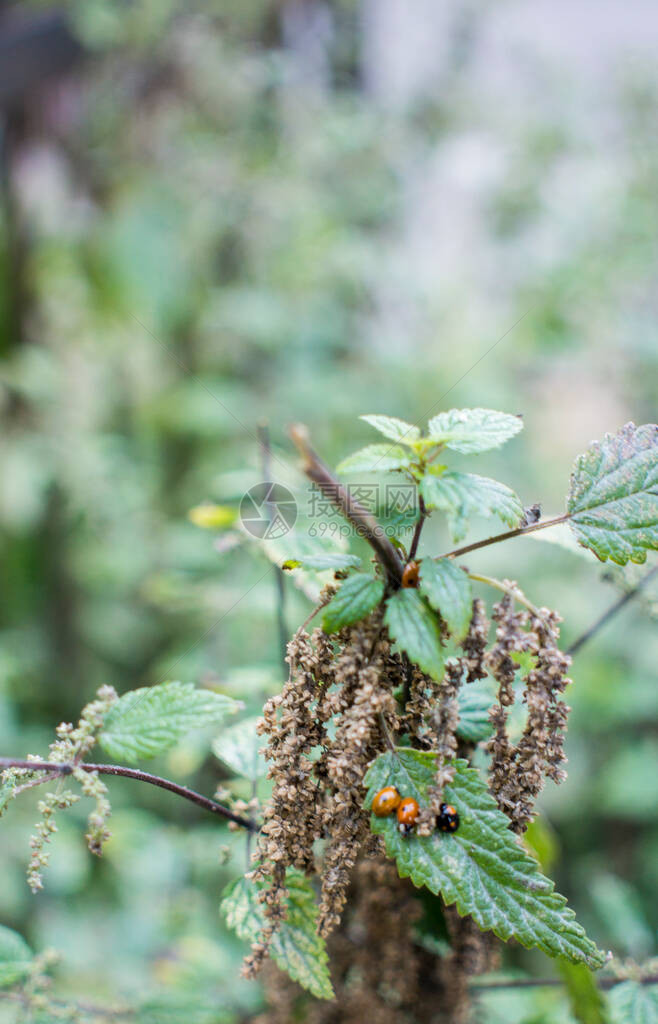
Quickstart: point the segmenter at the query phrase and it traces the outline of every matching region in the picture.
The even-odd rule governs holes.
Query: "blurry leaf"
[[[235,1019],[233,1014],[218,1007],[216,999],[204,997],[203,992],[191,993],[181,993],[174,991],[163,991],[162,993],[146,1000],[137,1008],[134,1020],[139,1024],[179,1024],[183,1021],[187,1024],[226,1024]]]
[[[7,988],[29,975],[33,960],[33,954],[24,940],[17,932],[0,925],[0,988]]]
[[[513,527],[517,526],[523,514],[523,506],[517,495],[505,485],[495,480],[477,475],[457,472],[447,472],[439,476],[429,473],[420,480],[420,491],[428,508],[436,508],[447,513],[450,529],[455,541],[461,540],[465,533],[467,519],[474,515],[486,517],[497,516],[508,526]]]
[[[447,905],[455,904],[460,915],[471,914],[480,928],[493,930],[500,939],[515,938],[527,948],[537,947],[551,957],[561,956],[596,968],[603,964],[605,957],[588,938],[562,896],[555,892],[553,882],[541,874],[538,864],[523,849],[509,828],[509,820],[499,810],[480,774],[463,760],[457,760],[454,782],[445,789],[446,799],[456,806],[461,818],[459,830],[451,835],[435,832],[430,837],[401,836],[394,818],[371,818],[371,831],[384,837],[388,855],[396,860],[400,877],[409,877],[417,887],[425,886],[435,893],[441,893]],[[379,756],[366,773],[365,784],[369,787],[364,806],[370,808],[375,792],[391,784],[423,805],[435,780],[436,754],[399,747],[395,753],[388,752]]]
[[[605,762],[598,774],[597,783],[599,813],[606,814],[616,821],[619,828],[619,820],[643,822],[658,811],[658,790],[655,781],[658,776],[658,739],[650,736],[636,738],[632,745],[626,745],[608,750]]]
[[[381,472],[399,469],[410,464],[411,455],[401,447],[383,443],[369,445],[344,459],[337,467],[337,473],[366,472]]]
[[[258,751],[264,745],[265,741],[256,731],[256,726],[260,719],[257,715],[246,719],[226,729],[213,741],[212,746],[213,753],[236,773],[254,782],[267,774],[267,761]]]
[[[451,560],[443,558],[436,561],[425,557],[420,565],[419,589],[434,609],[440,613],[447,626],[450,633],[457,643],[467,635],[472,615],[472,589],[468,574]]]
[[[0,818],[14,797],[18,781],[11,773],[8,778],[0,781]]]
[[[628,422],[616,435],[607,434],[602,442],[596,442],[576,460],[572,475],[567,507],[570,517],[569,522],[580,544],[592,550],[601,561],[609,559],[622,566],[628,562],[644,563],[647,549],[658,549],[658,425],[648,424],[638,427]]]
[[[188,513],[189,520],[197,526],[207,529],[222,529],[234,524],[238,516],[238,508],[229,506],[212,504],[207,503],[199,505],[190,509]]]
[[[588,891],[593,905],[610,938],[610,943],[618,956],[627,955],[639,960],[649,955],[653,946],[653,935],[652,930],[646,918],[643,905],[638,893],[631,884],[624,879],[607,872],[601,872],[589,877]]]
[[[418,427],[408,423],[398,418],[374,414],[376,415],[363,415],[359,417],[372,426],[382,434],[393,441],[403,443],[408,445],[419,439],[420,435],[420,431]]]
[[[463,739],[469,742],[476,743],[490,736],[493,728],[489,718],[489,711],[494,702],[494,698],[491,685],[482,680],[459,688],[458,694],[459,720],[457,727],[457,734]]]
[[[658,1024],[658,986],[652,985],[642,985],[637,982],[628,980],[613,987],[610,991],[608,996],[611,1012],[611,1024]]]
[[[289,892],[287,903],[287,917],[272,938],[271,955],[276,964],[294,980],[320,999],[332,999],[334,995],[329,974],[328,957],[324,941],[317,933],[317,910],[313,889],[309,880],[300,872],[289,868],[285,881]],[[225,891],[220,910],[230,928],[234,929],[240,938],[251,943],[257,941],[267,920],[262,903],[258,900],[258,889],[265,887],[265,883],[258,885],[244,877],[230,884]]]
[[[440,413],[431,420],[428,425],[429,436],[432,441],[444,443],[446,447],[465,454],[476,454],[490,449],[499,447],[524,428],[521,417],[481,408],[459,410],[455,409]]]
[[[557,835],[546,819],[540,816],[530,822],[523,836],[523,842],[530,852],[538,861],[543,871],[549,872],[557,860],[559,853],[559,843]]]
[[[441,633],[437,617],[415,588],[401,588],[387,600],[384,621],[391,637],[408,656],[411,661],[435,679],[441,680],[444,669],[444,657],[441,642]]]
[[[361,563],[361,559],[354,555],[338,553],[334,554],[328,553],[326,554],[310,555],[298,560],[291,559],[283,563],[282,568],[287,569],[302,567],[318,571],[328,570],[331,569],[336,570],[359,567]]]
[[[339,589],[324,608],[322,621],[323,629],[328,633],[335,632],[362,619],[374,609],[382,600],[384,593],[384,585],[383,581],[363,573],[356,573],[343,582]]]
[[[592,551],[580,545],[576,540],[567,522],[565,522],[525,535],[530,540],[543,542],[560,547],[591,563],[598,564]]]
[[[198,689],[191,683],[171,682],[130,691],[123,695],[106,716],[99,741],[111,758],[132,762],[154,756],[171,748],[185,732],[224,720],[227,715],[237,712],[243,705],[229,697],[206,690]]]
[[[571,1011],[575,1019],[582,1024],[610,1024],[610,1020],[606,1001],[603,994],[599,989],[594,976],[585,964],[574,964],[561,959],[558,965],[558,969],[562,977],[568,994]]]

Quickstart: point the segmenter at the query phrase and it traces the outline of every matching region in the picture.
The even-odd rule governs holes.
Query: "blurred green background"
[[[474,470],[501,478],[549,515],[561,512],[573,459],[594,439],[626,422],[658,421],[658,139],[656,135],[658,11],[639,1],[601,10],[588,2],[406,4],[400,0],[190,0],[88,0],[76,4],[0,4],[0,420],[0,754],[45,753],[56,722],[73,719],[102,683],[123,691],[173,677],[213,686],[244,700],[251,715],[282,682],[272,567],[257,544],[198,529],[186,512],[205,500],[231,504],[263,476],[255,425],[270,423],[273,476],[305,497],[286,426],[302,420],[329,463],[376,438],[357,415],[379,411],[421,422],[441,409],[475,404],[524,414],[525,431],[504,450],[481,457]],[[61,997],[202,999],[210,1022],[236,1019],[259,1006],[259,986],[235,980],[243,946],[224,931],[216,910],[223,885],[244,870],[244,841],[170,795],[121,780],[112,783],[113,837],[101,862],[91,859],[81,835],[82,809],[63,816],[43,894],[31,896],[23,879],[36,796],[13,804],[0,825],[0,919],[40,949],[50,945],[62,953],[54,984]],[[655,954],[658,919],[658,643],[650,592],[583,649],[573,665],[568,783],[541,798],[556,880],[599,945],[641,960]],[[472,568],[517,579],[534,602],[560,608],[569,644],[633,578],[531,537],[470,556]],[[194,736],[152,769],[211,793],[219,780],[248,796],[209,751],[211,736]],[[569,1020],[559,994],[545,990],[486,997],[486,1021]],[[286,579],[288,627],[296,629],[312,606],[302,589]],[[427,552],[446,550],[447,534],[432,522],[423,537]],[[551,963],[515,952],[509,962],[549,974]],[[491,523],[478,522],[473,537],[491,533]]]

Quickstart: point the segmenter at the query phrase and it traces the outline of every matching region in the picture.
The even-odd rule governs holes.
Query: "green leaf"
[[[387,602],[384,620],[391,637],[408,656],[410,660],[435,679],[441,680],[444,670],[444,657],[441,642],[441,633],[437,617],[415,588],[401,588]]]
[[[292,569],[301,567],[318,571],[329,570],[329,569],[336,570],[359,567],[361,563],[361,559],[357,556],[349,554],[337,553],[325,553],[327,554],[310,555],[298,560],[294,558],[283,563],[282,568],[287,569]]]
[[[287,917],[272,938],[271,955],[276,964],[292,978],[319,999],[334,999],[328,966],[328,957],[324,941],[317,933],[317,909],[311,883],[302,873],[294,869],[289,869],[285,880],[289,891],[287,903]],[[256,883],[242,877],[229,885],[225,891],[220,910],[228,925],[244,940],[252,943],[258,940],[266,920],[263,904],[258,900],[258,891],[267,883]]]
[[[521,846],[509,828],[509,820],[499,811],[481,776],[463,760],[457,760],[454,781],[445,790],[447,800],[456,806],[461,818],[459,830],[454,834],[435,833],[428,837],[402,837],[393,818],[371,818],[371,830],[384,837],[388,855],[396,859],[400,877],[409,877],[417,887],[425,886],[442,897],[447,905],[455,904],[460,915],[470,914],[482,930],[491,930],[502,940],[514,938],[527,948],[536,947],[552,957],[562,956],[574,962],[583,962],[592,968],[600,967],[606,958],[588,938],[563,897],[555,892],[553,883],[541,874],[538,864]],[[399,747],[396,752],[381,754],[368,770],[365,781],[369,788],[365,806],[370,807],[374,794],[386,785],[395,785],[401,793],[413,797],[422,805],[435,778],[436,754]]]
[[[460,687],[458,692],[459,720],[457,728],[458,735],[463,739],[469,742],[476,743],[490,736],[492,731],[492,727],[489,717],[489,711],[495,700],[492,684],[484,679],[475,683]]]
[[[575,461],[567,505],[571,526],[580,544],[592,550],[601,561],[609,560],[624,566],[629,560],[636,563],[645,563],[647,549],[658,549],[658,426],[650,424],[637,427],[628,422],[616,435],[607,434],[602,442],[596,442]]]
[[[168,682],[159,685],[137,689],[124,694],[106,716],[98,741],[112,758],[132,762],[157,755],[171,748],[188,731],[219,721],[243,707],[241,702],[209,690],[195,688],[192,683]]]
[[[443,443],[447,447],[465,454],[475,454],[491,449],[499,447],[516,434],[523,428],[523,422],[520,417],[488,409],[475,408],[461,410],[453,409],[439,414],[430,421],[428,427],[429,436],[432,441]]]
[[[259,753],[260,748],[264,746],[265,740],[255,730],[260,719],[257,715],[246,719],[226,729],[213,741],[212,746],[213,753],[237,774],[254,782],[267,774],[267,763],[263,755]]]
[[[445,558],[435,561],[426,557],[420,564],[419,589],[434,609],[440,613],[455,641],[460,642],[467,635],[472,615],[472,589],[468,574],[451,560]]]
[[[574,1019],[581,1024],[610,1024],[607,1003],[602,992],[598,988],[595,977],[585,964],[575,964],[561,959],[559,963],[559,971],[564,982]]]
[[[335,632],[362,619],[374,609],[382,600],[384,593],[384,582],[366,574],[357,573],[345,580],[338,591],[325,607],[322,621],[323,629],[328,633]]]
[[[409,465],[411,460],[411,454],[398,445],[390,445],[383,443],[366,446],[345,459],[337,466],[337,473],[366,472],[381,472],[399,469]]]
[[[642,985],[637,982],[629,980],[613,987],[608,996],[611,1010],[611,1024],[658,1024],[658,986],[652,985]]]
[[[32,967],[33,954],[21,935],[6,927],[0,925],[0,988],[9,987],[29,975]]]
[[[418,427],[400,419],[383,415],[362,415],[360,418],[371,425],[382,434],[393,441],[409,445],[420,438],[420,431]]]
[[[496,516],[507,525],[513,527],[517,526],[523,514],[523,506],[515,492],[505,485],[493,479],[473,474],[466,474],[458,472],[446,472],[442,475],[427,474],[420,482],[420,491],[428,508],[435,508],[447,512],[450,529],[455,541],[460,540],[464,535],[468,518],[474,515],[487,517]]]

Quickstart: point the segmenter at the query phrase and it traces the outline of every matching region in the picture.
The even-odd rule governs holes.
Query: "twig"
[[[53,773],[59,776],[70,775],[75,766],[87,772],[96,772],[102,775],[111,775],[125,777],[148,783],[174,793],[212,813],[219,815],[251,831],[258,831],[259,827],[255,821],[237,814],[215,801],[186,787],[144,771],[110,764],[82,763],[76,766],[71,764],[41,761],[21,760],[0,756],[0,769],[19,768]]]
[[[474,573],[468,573],[471,580],[483,583],[508,595],[527,608],[535,618],[544,621],[540,611],[529,601],[518,587],[512,587],[497,579]]]
[[[567,521],[570,517],[570,513],[566,513],[560,516],[524,527],[520,527],[465,546],[447,553],[443,557],[447,557],[454,558],[468,553],[475,550],[519,536],[527,534],[553,526]]]
[[[419,512],[419,517],[416,524],[408,557],[409,562],[413,560],[417,552],[419,542],[424,523],[428,513],[426,509],[423,497],[419,494],[418,498]]]
[[[385,571],[389,584],[397,589],[401,583],[402,565],[397,551],[374,516],[369,513],[361,504],[352,498],[344,486],[336,479],[310,446],[307,429],[301,424],[290,427],[290,436],[304,460],[303,469],[310,480],[317,484],[324,494],[356,529],[358,534],[370,544]]]
[[[583,633],[573,642],[566,652],[569,656],[574,654],[602,628],[628,603],[641,591],[658,572],[658,565],[656,565],[634,586],[611,606]]]
[[[521,978],[517,979],[481,982],[476,979],[470,982],[471,989],[480,991],[489,990],[521,988],[550,987],[558,987],[566,984],[563,980],[556,978],[540,979]],[[623,982],[626,978],[605,977],[596,980],[597,986],[602,989],[607,990]],[[653,974],[637,980],[637,984],[648,985],[658,984],[658,975]]]
[[[285,594],[284,571],[277,563],[275,567],[276,611],[281,661],[285,672],[286,666],[285,660],[289,633],[287,627],[285,617]],[[257,429],[259,442],[261,447],[262,461],[262,469],[264,482],[271,482],[271,447],[269,431],[266,423],[260,423]],[[273,518],[273,504],[270,500],[266,504],[268,518],[271,524]]]

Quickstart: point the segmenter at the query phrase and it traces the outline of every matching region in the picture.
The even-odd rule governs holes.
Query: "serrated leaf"
[[[507,486],[493,479],[473,474],[466,474],[458,472],[446,472],[441,475],[427,474],[420,482],[420,491],[428,508],[435,508],[447,513],[450,528],[455,542],[464,536],[467,520],[474,515],[487,517],[496,516],[507,525],[513,527],[517,526],[523,514],[523,506],[518,496]]]
[[[335,632],[362,619],[374,609],[382,600],[384,593],[384,582],[366,574],[358,573],[351,576],[343,582],[340,588],[324,609],[322,623],[324,631],[328,633]]]
[[[294,568],[301,567],[317,571],[330,570],[328,569],[336,570],[359,567],[361,564],[361,559],[357,556],[349,554],[337,553],[336,554],[328,553],[326,554],[310,555],[298,560],[289,560],[283,563],[282,568]]]
[[[4,926],[0,926],[0,988],[6,988],[28,976],[32,968],[33,956],[32,952],[20,934]]]
[[[632,980],[628,980],[613,987],[608,996],[611,1012],[611,1024],[658,1024],[658,986],[652,985],[642,985]]]
[[[255,730],[260,719],[257,715],[243,720],[223,731],[212,743],[212,750],[215,755],[237,774],[252,781],[256,781],[267,774],[267,763],[263,755],[259,753],[260,748],[264,746],[265,740]]]
[[[382,434],[393,441],[409,445],[420,438],[420,431],[418,427],[400,419],[383,415],[361,415],[360,418],[372,426]]]
[[[489,717],[489,711],[494,702],[493,688],[488,681],[483,680],[461,687],[458,692],[459,720],[457,727],[457,734],[463,739],[472,743],[477,743],[491,735],[493,729]]]
[[[391,445],[383,443],[369,445],[350,455],[337,466],[337,473],[366,472],[381,472],[399,469],[409,465],[411,460],[411,454],[399,445]]]
[[[563,956],[574,962],[583,962],[592,968],[600,967],[606,958],[588,938],[563,897],[554,891],[554,883],[541,874],[538,863],[522,848],[509,828],[509,821],[499,810],[480,775],[463,760],[455,760],[456,773],[452,784],[445,789],[446,799],[457,807],[461,819],[459,830],[451,835],[436,832],[428,837],[400,835],[395,818],[371,818],[371,831],[383,836],[388,855],[396,860],[399,874],[443,897],[447,905],[455,904],[460,915],[470,914],[482,930],[491,930],[502,940],[514,938],[528,948],[537,947],[551,957]],[[365,783],[369,788],[364,807],[370,807],[374,794],[384,786],[395,785],[401,793],[415,798],[421,806],[427,803],[429,790],[435,779],[436,755],[407,748],[379,755],[366,773]]]
[[[419,589],[434,609],[440,613],[455,641],[460,642],[467,634],[472,616],[472,588],[468,574],[451,560],[443,558],[436,561],[426,558],[420,563]]]
[[[658,549],[658,426],[650,423],[638,427],[628,422],[616,435],[607,434],[602,442],[594,442],[588,450],[577,459],[573,470],[567,506],[570,524],[580,544],[592,550],[601,561],[610,560],[620,565],[645,562],[647,549]]]
[[[435,679],[440,680],[444,672],[444,656],[441,641],[441,633],[437,617],[415,588],[402,588],[390,597],[386,606],[384,621],[391,637],[408,656],[410,660]]]
[[[317,933],[317,910],[313,889],[309,880],[300,872],[289,868],[286,877],[286,884],[289,891],[286,919],[274,934],[270,948],[272,958],[283,971],[319,999],[334,999],[328,966],[328,957],[324,941]],[[225,891],[220,910],[229,926],[244,940],[252,943],[258,940],[266,920],[263,903],[258,900],[258,890],[266,885],[241,878],[229,885]]]
[[[171,748],[187,731],[222,721],[227,715],[237,712],[243,706],[241,702],[209,690],[198,689],[191,683],[169,682],[128,692],[121,697],[106,716],[98,741],[112,758],[132,762],[157,755]]]
[[[523,427],[523,422],[520,417],[488,409],[475,408],[471,409],[454,409],[440,413],[431,420],[428,425],[429,436],[432,441],[444,443],[446,447],[465,454],[475,454],[491,449],[499,447],[519,432]]]

